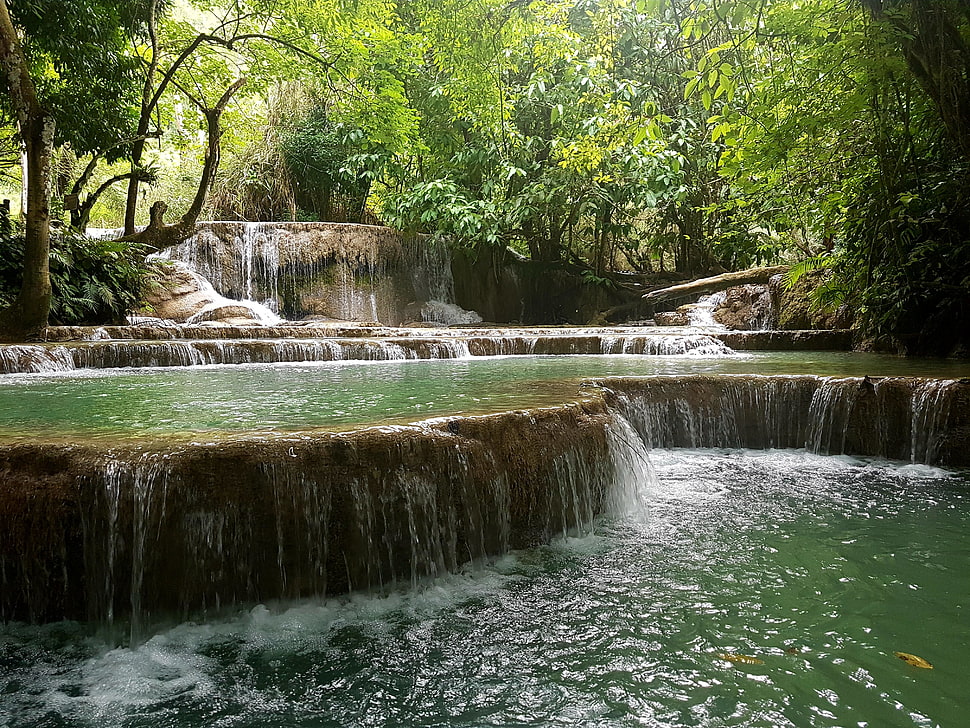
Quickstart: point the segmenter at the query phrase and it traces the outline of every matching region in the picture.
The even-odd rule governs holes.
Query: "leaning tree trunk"
[[[747,269],[743,271],[731,272],[688,282],[648,292],[642,295],[642,300],[647,303],[656,304],[675,299],[717,292],[736,286],[751,284],[767,284],[773,276],[787,273],[789,269],[788,265]]]
[[[221,155],[221,116],[232,97],[246,84],[246,78],[240,78],[225,92],[214,107],[208,108],[199,103],[207,122],[208,143],[203,168],[195,197],[189,209],[178,222],[170,225],[164,223],[164,216],[168,206],[163,202],[157,202],[151,207],[149,225],[142,231],[136,234],[126,236],[123,240],[141,243],[151,250],[157,251],[178,244],[194,233],[196,223],[201,213],[218,169]]]
[[[25,58],[20,40],[9,13],[6,0],[0,0],[0,66],[6,79],[11,105],[18,122],[26,156],[26,177],[25,184],[27,200],[23,278],[21,290],[11,306],[0,312],[0,338],[8,340],[22,340],[41,337],[47,327],[52,295],[49,270],[50,232],[49,193],[55,124],[53,116],[41,106]]]

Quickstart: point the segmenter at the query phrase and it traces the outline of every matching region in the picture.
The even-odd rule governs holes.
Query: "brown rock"
[[[654,314],[654,321],[657,326],[685,326],[689,325],[689,319],[686,313],[678,310],[673,312],[662,312]]]
[[[217,295],[210,285],[200,276],[182,262],[161,263],[158,267],[157,285],[153,286],[145,300],[145,308],[137,313],[183,323],[200,312],[216,300]]]

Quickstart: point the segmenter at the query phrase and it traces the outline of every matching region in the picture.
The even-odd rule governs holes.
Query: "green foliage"
[[[287,130],[281,141],[281,152],[293,186],[294,196],[298,206],[313,213],[318,220],[361,222],[372,182],[381,172],[389,157],[381,145],[368,139],[364,130],[333,121],[324,106],[315,106],[302,122]]]
[[[144,251],[132,245],[115,241],[92,239],[66,232],[52,236],[50,269],[53,294],[51,323],[65,325],[121,323],[130,311],[139,304],[150,270],[144,259]],[[14,299],[21,284],[24,244],[23,232],[18,230],[0,235],[0,307],[8,305]]]
[[[735,53],[735,76],[743,79],[730,100],[711,120],[724,144],[720,167],[754,222],[788,236],[805,261],[793,269],[793,280],[812,268],[825,267],[830,273],[813,295],[819,307],[849,304],[863,333],[910,351],[945,353],[960,345],[970,320],[968,300],[970,217],[966,192],[967,174],[966,133],[970,120],[956,118],[960,109],[970,108],[970,86],[949,88],[945,105],[939,102],[940,86],[957,75],[966,79],[966,60],[957,57],[964,44],[949,48],[948,41],[970,31],[970,24],[952,3],[868,4],[835,0],[806,4],[791,0],[763,0],[752,13],[734,16],[735,31],[726,43],[708,53],[708,70],[716,53]],[[941,57],[950,66],[942,80],[936,76],[933,64]]]
[[[970,203],[967,198],[970,158],[970,21],[959,1],[755,0],[529,0],[415,0],[403,4],[374,0],[239,0],[231,4],[236,20],[224,24],[226,5],[210,0],[180,2],[160,24],[159,74],[199,32],[248,36],[238,44],[206,43],[182,65],[151,119],[165,136],[145,159],[164,171],[158,189],[176,209],[187,204],[201,153],[202,113],[235,77],[248,76],[247,95],[225,112],[226,169],[214,207],[232,218],[361,219],[367,207],[400,228],[448,236],[468,246],[509,246],[541,262],[572,264],[593,281],[607,281],[611,270],[673,267],[686,274],[796,260],[792,279],[824,267],[824,283],[814,292],[818,305],[850,305],[865,333],[924,351],[950,348],[970,325]],[[57,111],[62,137],[79,152],[105,150],[131,128],[132,64],[151,61],[141,24],[146,0],[86,0],[82,14],[67,0],[37,0],[14,4],[45,96]],[[72,290],[71,301],[106,299],[93,288]],[[258,36],[267,28],[284,44]]]
[[[86,0],[83,4],[73,0],[32,0],[10,4],[13,19],[24,31],[26,50],[41,100],[57,120],[57,144],[69,144],[77,152],[83,154],[115,147],[109,157],[120,158],[124,151],[117,142],[133,135],[137,116],[139,63],[129,52],[131,35],[143,30],[147,8],[145,0]]]

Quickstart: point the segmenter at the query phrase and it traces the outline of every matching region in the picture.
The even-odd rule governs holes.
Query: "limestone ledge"
[[[0,444],[0,620],[48,621],[66,618],[105,621],[130,618],[134,629],[235,605],[379,587],[460,569],[464,563],[545,541],[564,531],[589,529],[595,517],[625,499],[619,487],[637,487],[650,447],[804,448],[821,453],[881,456],[949,466],[970,466],[970,381],[908,378],[836,379],[807,376],[692,376],[594,379],[583,383],[575,401],[552,407],[479,416],[438,418],[407,425],[372,427],[345,433],[310,431],[290,434],[225,436],[214,440],[165,445],[148,440],[120,446],[62,443]]]
[[[274,339],[292,339],[414,337],[459,338],[466,337],[520,337],[539,336],[564,338],[591,336],[643,336],[660,337],[704,335],[717,339],[736,350],[852,350],[854,333],[849,329],[789,331],[725,331],[688,328],[637,326],[597,327],[549,326],[466,326],[446,328],[413,326],[397,327],[361,323],[308,321],[304,322],[288,322],[274,326],[236,326],[220,324],[174,325],[129,325],[92,327],[72,326],[53,326],[48,328],[45,341],[52,343],[78,341],[181,340]]]

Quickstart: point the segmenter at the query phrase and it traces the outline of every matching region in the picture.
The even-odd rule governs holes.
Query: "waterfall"
[[[951,380],[923,380],[916,385],[912,402],[910,459],[914,462],[937,462],[942,441],[949,428],[951,410],[962,382]]]
[[[101,454],[28,447],[20,452],[28,469],[49,457],[81,485],[59,509],[70,528],[52,527],[31,544],[39,560],[13,567],[0,557],[4,578],[29,584],[46,574],[44,585],[57,598],[45,609],[24,614],[19,590],[0,593],[0,613],[6,618],[78,617],[129,627],[131,640],[138,641],[163,620],[205,614],[233,604],[338,593],[351,589],[381,589],[398,582],[412,583],[461,568],[463,564],[546,541],[560,533],[588,534],[597,515],[631,505],[646,454],[602,408],[586,403],[539,411],[432,421],[416,425],[381,427],[349,433],[180,446],[178,450],[113,448]],[[81,600],[67,597],[81,588]],[[29,507],[45,508],[39,500]]]
[[[851,415],[859,388],[858,380],[851,379],[828,379],[823,381],[813,396],[809,409],[808,427],[805,438],[805,446],[809,451],[824,454],[839,454],[845,451],[851,419]]]
[[[686,311],[688,320],[690,326],[707,329],[726,329],[724,325],[715,320],[714,311],[725,302],[725,292],[719,292],[709,295],[701,296],[696,303],[684,305],[682,309]]]
[[[186,263],[210,282],[218,293],[226,298],[252,300],[289,319],[317,316],[346,320],[377,321],[397,325],[408,320],[407,309],[417,303],[423,304],[416,319],[444,323],[476,323],[482,317],[456,306],[449,245],[445,242],[421,236],[409,238],[388,228],[351,224],[214,222],[201,224],[193,237],[163,252],[163,256]]]
[[[652,356],[728,356],[735,353],[720,341],[705,335],[677,336],[589,333],[538,334],[527,330],[505,335],[493,333],[484,337],[471,330],[468,335],[426,336],[427,332],[395,330],[401,336],[309,338],[262,338],[254,334],[262,330],[231,329],[233,336],[248,334],[251,338],[217,338],[211,329],[195,326],[193,334],[207,338],[179,339],[170,326],[152,331],[169,337],[155,340],[116,340],[99,337],[52,346],[0,346],[0,373],[30,373],[129,367],[175,367],[234,364],[261,364],[358,360],[371,361],[418,359],[449,359],[491,356],[533,355],[583,355],[618,354]],[[272,327],[263,332],[266,336],[288,334],[319,334],[324,332]]]
[[[0,345],[0,374],[23,373],[36,373],[68,371],[76,367],[70,350],[63,346],[56,346],[52,347],[36,345]]]
[[[970,382],[904,378],[868,379],[697,375],[596,379],[583,384],[578,401],[534,410],[428,420],[411,425],[374,427],[350,432],[228,438],[209,443],[90,445],[20,443],[1,449],[3,476],[0,493],[0,620],[88,619],[128,626],[135,642],[168,617],[185,618],[230,606],[410,583],[565,534],[586,534],[601,513],[623,516],[642,512],[642,493],[654,481],[650,448],[793,448],[958,465],[970,464],[965,434],[970,430]]]
[[[960,454],[959,431],[968,415],[964,414],[969,388],[963,381],[887,378],[878,380],[805,376],[702,376],[599,379],[592,383],[604,388],[611,406],[629,421],[648,448],[802,448],[821,454],[859,454],[928,463],[965,462],[966,456]]]
[[[605,385],[615,397],[615,405],[630,422],[648,448],[690,447],[751,448],[785,448],[802,447],[808,419],[807,405],[813,388],[806,388],[804,377],[728,377],[656,377],[645,379],[630,392],[621,380],[606,380]]]

